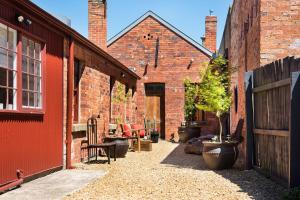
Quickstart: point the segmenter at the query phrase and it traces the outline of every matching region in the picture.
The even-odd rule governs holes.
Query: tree
[[[221,56],[211,60],[211,61],[207,66],[205,72],[200,72],[200,76],[202,79],[198,92],[199,100],[197,104],[196,102],[196,107],[201,110],[215,113],[219,121],[220,127],[220,134],[219,139],[222,143],[222,136],[223,132],[222,127],[221,116],[226,113],[229,112],[230,106],[232,102],[232,96],[230,90],[230,68],[226,59]]]

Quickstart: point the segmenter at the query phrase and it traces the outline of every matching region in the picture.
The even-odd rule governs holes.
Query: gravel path
[[[87,164],[81,164],[76,167],[83,169],[103,169],[109,171],[106,176],[90,184],[86,187],[70,196],[65,199],[102,199],[106,200],[129,199],[140,200],[153,199],[160,199],[164,200],[171,199],[186,199],[190,200],[197,199],[202,199],[206,200],[213,199],[227,200],[256,199],[270,199],[275,200],[280,198],[284,189],[280,186],[258,174],[254,171],[225,170],[217,172],[208,170],[205,166],[201,156],[184,154],[183,145],[172,144],[167,142],[162,141],[158,144],[153,144],[153,152],[143,152],[139,153],[133,152],[128,153],[126,158],[122,159],[118,159],[110,165],[101,163]]]

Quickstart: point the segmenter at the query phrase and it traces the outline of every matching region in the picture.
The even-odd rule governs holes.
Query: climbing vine
[[[194,117],[197,110],[196,104],[198,100],[198,98],[199,84],[196,84],[192,82],[189,78],[187,78],[184,80],[185,92],[185,105],[184,103],[185,119],[187,121],[192,121]]]

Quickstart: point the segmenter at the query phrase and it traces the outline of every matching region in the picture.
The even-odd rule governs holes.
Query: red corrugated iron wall
[[[43,101],[45,110],[44,114],[0,113],[0,186],[16,179],[16,170],[19,169],[23,170],[25,177],[31,176],[36,174],[56,168],[62,167],[63,163],[63,76],[63,37],[53,30],[46,28],[43,24],[38,22],[39,18],[38,15],[32,16],[29,11],[21,8],[15,8],[13,4],[8,1],[0,0],[0,22],[14,25],[26,34],[39,38],[46,43],[46,50],[45,63],[43,66],[45,70],[44,79],[45,87],[44,91],[45,95]],[[18,25],[15,19],[16,13],[22,14],[32,20],[32,25],[27,27]],[[48,27],[51,25],[44,24]]]

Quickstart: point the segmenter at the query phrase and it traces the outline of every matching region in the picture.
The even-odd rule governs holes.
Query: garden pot
[[[213,170],[217,170],[228,169],[232,167],[236,161],[238,156],[238,146],[237,148],[238,143],[236,142],[225,142],[221,143],[208,141],[204,141],[203,144],[203,158],[208,168]]]
[[[151,135],[152,144],[153,143],[158,143],[159,137],[159,135]]]
[[[124,137],[108,137],[104,139],[104,142],[115,142],[116,144],[116,158],[124,158],[126,155],[128,151],[129,147],[128,139]],[[114,155],[113,150],[112,148],[110,154],[112,158]],[[105,151],[107,151],[106,149]],[[107,152],[106,153],[107,155]]]
[[[179,140],[181,143],[185,143],[189,140],[193,138],[200,137],[201,135],[201,127],[199,126],[191,126],[189,127],[179,127],[178,130],[179,136]]]

